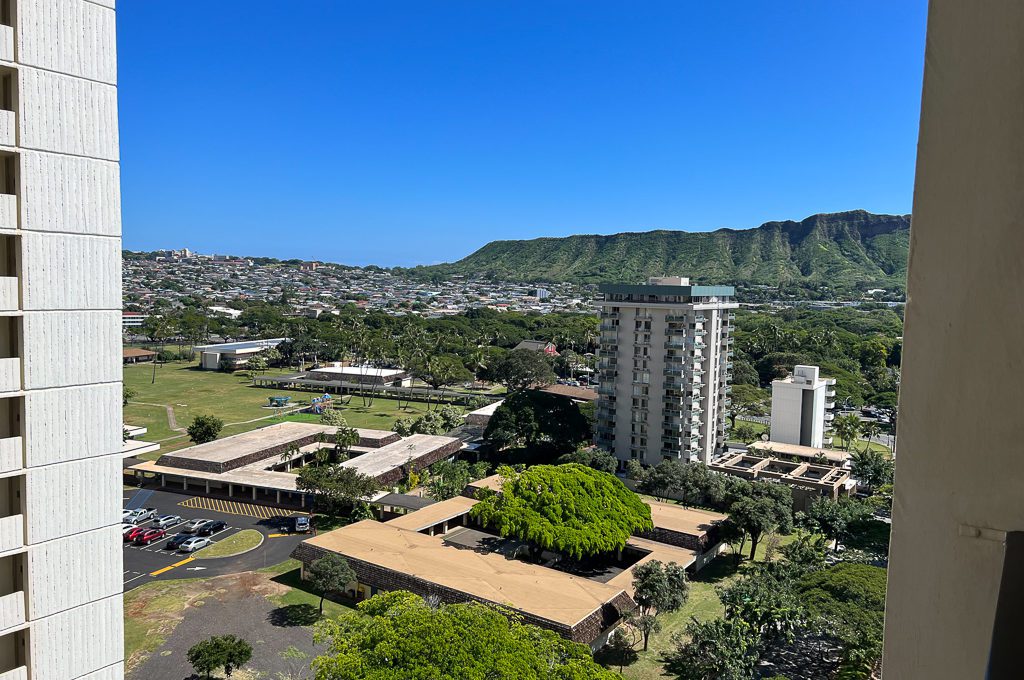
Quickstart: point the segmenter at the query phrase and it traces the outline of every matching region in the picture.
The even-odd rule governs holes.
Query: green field
[[[123,411],[126,424],[149,428],[144,440],[161,442],[161,451],[141,457],[153,459],[164,453],[192,445],[185,433],[170,430],[166,406],[173,410],[178,427],[185,428],[196,415],[209,414],[221,418],[226,425],[220,436],[236,434],[281,421],[286,417],[265,406],[270,395],[290,395],[296,410],[317,394],[309,391],[283,390],[255,387],[244,375],[201,370],[191,363],[171,362],[157,366],[155,384],[152,365],[146,364],[124,366],[124,384],[137,392]],[[410,405],[403,401],[401,410],[396,400],[376,398],[372,406],[364,407],[361,397],[355,395],[343,409],[349,426],[389,430],[396,419],[415,415],[426,410],[425,404],[415,402]],[[286,371],[268,371],[267,375],[282,374]],[[296,418],[317,421],[315,416]]]

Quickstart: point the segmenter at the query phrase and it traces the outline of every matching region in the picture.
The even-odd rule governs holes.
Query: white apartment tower
[[[111,680],[123,678],[122,561],[118,523],[121,500],[120,207],[114,0],[0,0],[0,680]]]
[[[732,353],[731,327],[734,320],[734,288],[729,286],[695,286],[684,277],[654,277],[645,285],[602,285],[601,316],[599,398],[595,439],[598,445],[614,453],[621,465],[632,459],[653,466],[667,459],[708,462],[725,448],[725,427]]]
[[[827,431],[834,416],[830,411],[834,406],[835,390],[835,380],[819,378],[819,367],[798,365],[791,376],[772,382],[771,426],[770,431],[771,439],[776,442],[820,448],[833,442]]]

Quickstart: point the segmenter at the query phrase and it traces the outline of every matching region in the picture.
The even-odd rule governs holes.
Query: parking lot
[[[179,515],[182,519],[179,523],[165,528],[168,535],[145,546],[136,545],[132,542],[124,541],[124,589],[128,590],[157,579],[210,576],[247,571],[277,564],[287,559],[294,547],[307,536],[286,533],[285,528],[296,513],[250,504],[236,502],[228,504],[218,500],[160,491],[125,489],[123,501],[126,508],[155,508],[158,515]],[[228,526],[209,538],[216,543],[244,529],[256,529],[264,535],[264,541],[258,548],[234,557],[206,559],[196,559],[195,555],[165,548],[168,541],[186,525],[197,519],[222,520]],[[149,526],[153,522],[145,521],[138,526]]]

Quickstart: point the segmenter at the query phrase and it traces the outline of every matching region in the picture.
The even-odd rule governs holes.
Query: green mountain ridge
[[[601,235],[582,235],[491,242],[468,256],[453,263],[412,268],[409,273],[430,277],[459,275],[486,276],[511,281],[596,283],[641,281],[652,275],[685,275],[702,284],[764,285],[853,292],[877,287],[899,292],[905,288],[910,216],[873,214],[862,210],[845,212],[813,215],[801,221],[775,221],[747,230],[724,229],[708,232],[662,230]]]

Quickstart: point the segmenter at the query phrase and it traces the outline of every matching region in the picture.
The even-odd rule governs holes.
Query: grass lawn
[[[137,393],[124,409],[125,423],[149,428],[144,440],[161,442],[161,451],[142,458],[156,459],[160,454],[192,445],[184,433],[172,431],[168,425],[166,406],[172,407],[178,427],[185,428],[197,414],[210,414],[221,418],[226,424],[221,436],[236,434],[281,421],[282,417],[265,406],[270,395],[290,396],[297,407],[306,404],[317,394],[308,391],[280,390],[256,387],[242,375],[200,370],[193,363],[171,362],[156,367],[156,382],[152,383],[153,367],[145,364],[124,366],[124,384]],[[399,409],[396,400],[376,398],[372,406],[364,407],[360,398],[356,395],[343,410],[350,426],[388,430],[397,418],[415,415],[426,410],[425,404],[414,403]],[[284,374],[288,371],[268,371],[267,375]],[[317,416],[309,416],[310,420],[316,422]]]
[[[300,579],[300,564],[297,560],[292,559],[269,568],[264,573],[272,574],[274,582],[290,587],[288,591],[278,595],[268,597],[281,607],[286,608],[297,624],[308,625],[315,622],[319,617],[320,596],[312,591],[308,585]],[[324,617],[331,618],[337,616],[346,611],[352,611],[350,607],[325,598],[324,603]]]
[[[235,556],[256,548],[263,542],[263,534],[257,530],[251,529],[245,529],[196,552],[194,556],[197,559],[206,559]]]
[[[748,421],[741,418],[737,418],[737,425],[749,426],[755,432],[759,435],[767,431],[769,427],[764,424],[752,421]],[[871,449],[886,453],[892,453],[889,448],[881,444],[864,440],[857,440],[854,448],[863,449],[867,444]],[[845,441],[841,439],[838,435],[833,435],[833,449],[840,450],[845,448]],[[733,443],[741,443],[731,439],[729,441]]]
[[[624,669],[623,676],[628,680],[664,680],[662,658],[664,654],[673,648],[672,638],[678,633],[682,633],[692,618],[705,621],[723,616],[724,610],[714,588],[727,585],[741,576],[753,563],[745,559],[737,569],[734,563],[735,557],[730,554],[723,554],[699,571],[691,581],[689,598],[685,606],[676,612],[659,616],[662,630],[651,637],[649,651],[640,651],[638,660]],[[764,561],[766,541],[762,540],[756,554],[756,561]],[[780,537],[780,546],[795,540],[795,535]]]

